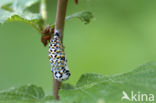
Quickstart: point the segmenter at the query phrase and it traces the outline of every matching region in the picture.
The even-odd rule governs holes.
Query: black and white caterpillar
[[[66,59],[64,50],[63,45],[61,42],[60,36],[58,32],[55,32],[53,39],[52,37],[49,44],[49,60],[51,64],[51,70],[55,79],[59,81],[67,80],[69,78],[70,74],[67,64],[67,60]]]

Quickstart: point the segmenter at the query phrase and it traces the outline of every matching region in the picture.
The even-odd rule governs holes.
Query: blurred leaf
[[[15,2],[12,0],[1,0],[0,5],[0,9],[2,6]]]
[[[40,101],[41,103],[45,103],[43,102],[51,100],[53,99],[52,96],[50,96],[46,97],[42,88],[40,87],[38,87],[34,85],[24,85],[26,86],[22,86],[18,88],[12,88],[5,91],[1,91],[0,94],[0,102],[6,103],[7,102],[18,102],[22,101],[20,102],[24,103],[22,102],[27,103],[38,103]]]
[[[74,89],[74,86],[68,83],[65,83],[61,85],[61,89]]]
[[[76,18],[80,19],[84,24],[86,24],[90,23],[91,19],[94,17],[92,13],[88,11],[82,11],[77,13],[76,13],[69,15],[71,16],[66,16],[66,18],[64,19],[68,20]],[[50,27],[53,28],[55,27],[55,23],[53,24],[51,24]]]
[[[31,12],[26,10],[27,8],[40,1],[41,0],[5,0],[7,1],[2,0],[2,2],[0,4],[0,23],[3,23],[7,21],[7,22],[10,21],[16,21],[23,22],[29,24],[39,31],[40,31],[40,27],[44,26],[43,25],[43,23],[41,15],[38,13],[39,14],[35,13],[31,13]]]
[[[66,17],[66,21],[67,20],[74,18],[77,18],[81,20],[84,24],[86,24],[90,23],[90,20],[94,17],[92,13],[88,11],[80,11],[82,12],[75,13],[71,15]]]
[[[41,1],[39,0],[16,0],[12,6],[13,6],[14,10],[21,10],[22,11],[35,4]]]
[[[137,69],[127,73],[110,76],[106,76],[99,74],[88,74],[82,75],[77,84],[75,87],[75,88],[69,90],[67,89],[62,89],[60,93],[60,96],[63,102],[64,103],[122,103],[121,98],[123,96],[122,92],[124,91],[130,96],[131,91],[133,91],[137,94],[138,92],[143,93],[156,95],[156,76],[155,78],[156,72],[156,63],[149,63],[147,64],[142,66]],[[128,99],[124,101],[124,103],[129,103]]]
[[[147,64],[146,64],[139,67],[139,68],[127,73],[114,75],[110,76],[105,76],[101,74],[92,74],[90,73],[82,75],[75,86],[73,86],[69,84],[63,84],[61,89],[60,91],[60,95],[61,101],[60,99],[59,103],[131,103],[132,101],[125,100],[121,101],[121,98],[124,96],[122,95],[127,93],[131,100],[131,92],[132,90],[135,94],[142,93],[151,94],[156,95],[156,85],[155,87],[156,81],[156,76],[155,78],[156,72],[156,63],[152,62]],[[43,91],[42,88],[38,87],[34,85],[27,85],[19,88],[15,88],[5,91],[1,91],[0,94],[0,102],[5,103],[55,103],[52,96],[45,96]]]
[[[1,8],[11,12],[13,12],[13,9],[11,7],[11,3],[5,5],[4,4]]]
[[[93,83],[93,81],[99,82],[102,81],[110,79],[109,78],[109,76],[106,76],[101,74],[87,73],[88,74],[83,74],[78,81],[76,85],[78,87],[84,86],[84,84],[87,85]]]
[[[0,9],[2,7],[6,8],[4,7],[9,7],[13,9],[15,11],[24,11],[22,10],[26,9],[34,4],[38,3],[39,2],[41,1],[39,0],[1,0],[0,5]]]
[[[43,99],[44,97],[44,91],[42,90],[43,89],[34,85],[25,85],[27,86],[23,86],[18,88],[13,88],[5,91],[1,91],[0,94],[0,100],[32,100]]]

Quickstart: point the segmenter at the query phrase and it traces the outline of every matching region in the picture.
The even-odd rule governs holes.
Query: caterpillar
[[[70,72],[67,65],[67,59],[66,59],[64,50],[63,45],[61,41],[59,32],[55,32],[53,37],[51,39],[49,45],[49,55],[48,55],[51,66],[51,72],[52,72],[55,79],[61,82],[62,81],[67,80],[69,78],[70,74]]]

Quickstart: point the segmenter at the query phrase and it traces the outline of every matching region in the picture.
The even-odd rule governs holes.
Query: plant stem
[[[43,20],[44,22],[47,18],[47,14],[46,7],[46,0],[41,0],[40,8],[40,12]]]
[[[56,21],[55,30],[59,31],[62,42],[63,44],[63,35],[64,27],[65,19],[67,4],[68,0],[58,0],[57,7],[56,17]],[[56,100],[59,100],[59,89],[61,85],[61,82],[58,81],[53,78],[53,95]]]

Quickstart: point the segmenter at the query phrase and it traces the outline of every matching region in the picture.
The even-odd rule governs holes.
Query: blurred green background
[[[74,4],[73,0],[69,0],[67,15],[80,11],[85,10],[90,11],[94,13],[95,17],[90,24],[86,25],[82,24],[79,20],[75,19],[66,22],[65,29],[64,44],[66,48],[65,50],[67,55],[68,61],[68,65],[70,69],[72,74],[70,78],[67,82],[68,82],[74,85],[81,75],[82,74],[90,72],[95,73],[100,73],[108,75],[130,71],[134,69],[140,65],[145,63],[149,61],[154,61],[156,57],[156,0],[79,0],[79,5]],[[52,81],[51,76],[50,68],[50,64],[48,60],[48,47],[44,47],[40,40],[41,36],[37,31],[30,26],[26,24],[18,22],[10,22],[0,26],[0,89],[8,88],[14,86],[18,86],[31,83],[31,84],[35,84],[43,87],[47,92],[51,92]],[[55,21],[56,5],[56,0],[47,0],[48,12],[48,18],[47,23],[52,23]],[[34,12],[38,11],[39,6],[34,4],[33,10]]]

